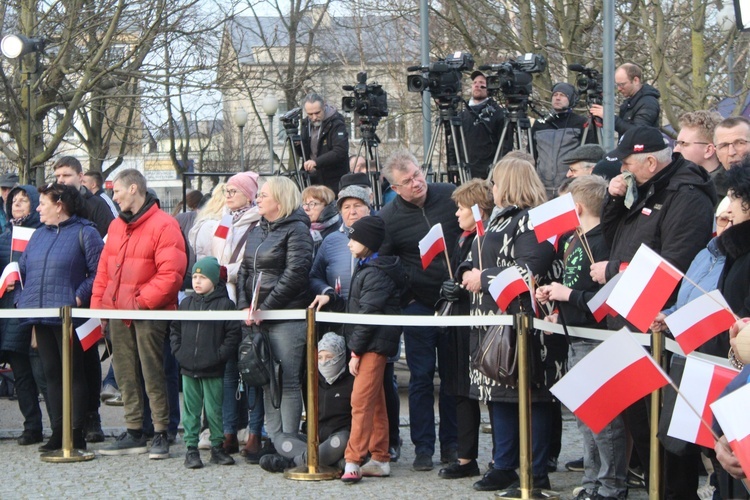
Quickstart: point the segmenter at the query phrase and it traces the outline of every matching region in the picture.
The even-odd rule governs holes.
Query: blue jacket
[[[75,306],[76,298],[80,298],[83,306],[88,306],[91,297],[92,287],[103,245],[103,241],[93,223],[75,215],[58,226],[46,225],[35,231],[19,261],[19,266],[24,285],[23,290],[16,289],[16,304],[18,308],[45,308],[69,305]],[[60,318],[28,318],[22,321],[21,325],[45,324],[60,325]]]
[[[315,257],[310,274],[310,286],[315,295],[321,295],[334,288],[338,277],[342,288],[338,293],[345,301],[348,297],[351,279],[355,266],[355,262],[348,247],[349,240],[346,227],[342,224],[338,230],[328,235],[321,244]]]

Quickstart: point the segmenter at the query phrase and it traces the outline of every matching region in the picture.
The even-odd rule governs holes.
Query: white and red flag
[[[626,408],[639,399],[669,383],[669,378],[637,341],[630,331],[624,328],[606,340],[580,361],[549,390],[595,433],[599,432]]]
[[[14,226],[12,230],[12,251],[17,252],[24,252],[27,246],[29,241],[35,230],[34,228],[31,228],[19,226]]]
[[[471,207],[471,208],[474,219],[476,223],[477,236],[482,236],[485,234],[485,230],[481,215],[481,211],[477,203]]]
[[[568,193],[529,210],[529,219],[534,229],[538,242],[541,243],[553,237],[564,234],[576,229],[580,225],[580,221],[575,206],[572,195]]]
[[[232,224],[232,214],[225,214],[220,221],[220,222],[215,231],[214,236],[222,239],[226,239]]]
[[[5,268],[0,276],[0,299],[4,295],[9,285],[21,280],[20,270],[17,262],[10,262]]]
[[[712,411],[723,431],[735,456],[739,461],[745,475],[750,477],[750,421],[747,417],[750,413],[750,384],[747,384],[723,397],[710,405]]]
[[[587,305],[592,313],[597,322],[601,322],[608,314],[614,316],[617,314],[607,305],[606,301],[621,277],[622,273],[618,273],[603,286],[587,303]]]
[[[75,330],[84,351],[86,351],[95,345],[99,340],[103,338],[103,334],[101,322],[100,318],[91,318],[77,328]]]
[[[680,386],[680,392],[683,397],[678,397],[675,403],[672,417],[667,434],[672,437],[713,449],[714,439],[710,430],[702,423],[700,418],[691,410],[690,405],[700,414],[704,422],[711,426],[713,418],[709,405],[716,401],[721,393],[728,384],[739,372],[731,368],[717,365],[705,360],[691,356],[687,358]]]
[[[733,325],[736,319],[729,306],[719,290],[714,290],[695,299],[668,316],[665,321],[675,339],[685,353],[688,354],[718,334],[727,330]]]
[[[423,268],[426,269],[434,259],[438,255],[446,250],[446,244],[441,223],[436,223],[430,230],[425,237],[420,240],[418,244]]]
[[[646,332],[656,316],[661,310],[683,277],[683,273],[644,244],[641,245],[626,269],[622,272],[622,277],[612,291],[606,302],[617,313],[622,316],[642,332]]]
[[[492,297],[502,311],[506,311],[510,303],[518,296],[522,293],[531,291],[517,267],[511,266],[499,273],[490,283],[488,288]]]

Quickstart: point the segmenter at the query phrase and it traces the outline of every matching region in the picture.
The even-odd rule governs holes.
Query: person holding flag
[[[100,256],[104,244],[94,224],[84,218],[87,214],[83,198],[76,188],[55,183],[40,189],[39,204],[37,208],[39,219],[44,226],[35,231],[18,263],[24,288],[16,290],[16,307],[21,308],[58,307],[66,306],[85,307],[89,305]],[[48,442],[40,447],[40,451],[54,451],[62,447],[62,326],[60,318],[26,318],[21,321],[21,327],[34,327],[48,389],[47,394],[52,431],[52,435]],[[83,364],[83,350],[79,339],[75,334],[72,338],[73,398],[73,449],[86,449],[85,430],[88,391]],[[78,320],[73,323],[77,326],[84,320]]]
[[[490,294],[490,282],[504,271],[513,269],[526,280],[547,283],[555,255],[554,245],[546,241],[538,242],[528,217],[529,209],[546,202],[545,189],[532,164],[523,158],[506,157],[495,165],[492,175],[493,183],[492,191],[495,205],[486,228],[486,234],[481,239],[481,260],[483,268],[479,266],[480,259],[479,240],[475,239],[469,258],[460,265],[456,277],[473,294],[471,315],[506,314],[532,311],[530,294],[523,293],[512,300],[506,311],[499,311],[494,296],[503,297],[502,289]],[[502,490],[518,483],[519,479],[515,471],[519,465],[518,391],[516,387],[501,385],[491,380],[472,366],[470,397],[487,403],[490,410],[494,447],[493,466],[473,488],[480,491]],[[550,488],[547,466],[551,433],[550,417],[552,396],[544,386],[538,385],[532,388],[532,446],[534,487]],[[472,328],[470,339],[471,353],[476,352],[488,329],[482,325]],[[536,331],[529,349],[541,351],[541,333]],[[549,355],[546,363],[553,363]]]

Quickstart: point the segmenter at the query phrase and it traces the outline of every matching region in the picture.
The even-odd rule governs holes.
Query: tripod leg
[[[507,133],[509,129],[509,122],[507,120],[504,124],[501,134],[500,139],[493,162],[493,166],[499,161]]]

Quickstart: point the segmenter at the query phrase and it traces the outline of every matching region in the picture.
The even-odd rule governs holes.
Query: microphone
[[[350,85],[346,85],[342,86],[342,89],[346,91],[354,91],[355,89],[355,87]]]
[[[481,71],[485,71],[490,70],[492,69],[492,65],[482,65],[477,68]]]
[[[407,71],[410,72],[420,71],[423,68],[420,66],[409,66],[411,67],[407,67]]]
[[[585,72],[586,68],[583,65],[575,63],[577,64],[569,64],[568,67],[569,70],[577,72]]]

